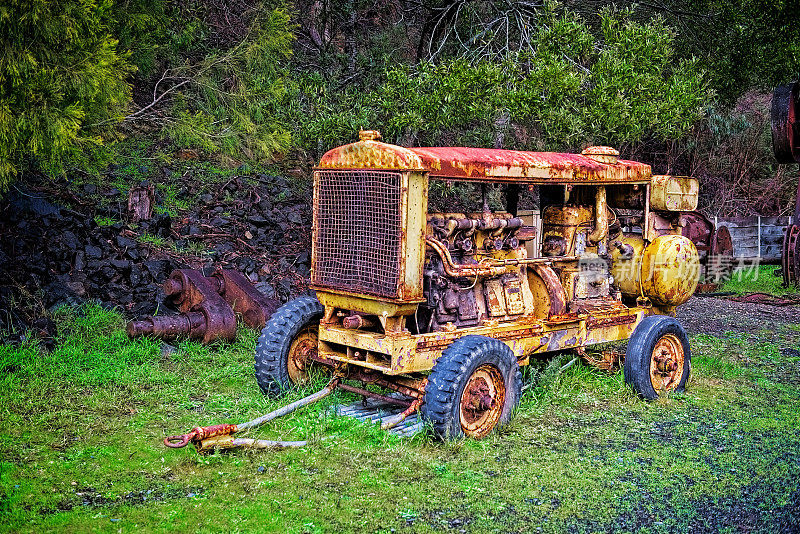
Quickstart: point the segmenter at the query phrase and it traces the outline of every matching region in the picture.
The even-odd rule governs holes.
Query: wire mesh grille
[[[316,285],[372,294],[385,297],[396,297],[398,292],[401,224],[401,174],[393,172],[363,171],[325,171],[318,171],[318,182],[315,200],[315,221],[313,281]]]

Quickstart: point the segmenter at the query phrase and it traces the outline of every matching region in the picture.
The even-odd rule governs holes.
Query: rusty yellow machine
[[[377,131],[361,131],[359,141],[326,152],[314,172],[314,208],[311,281],[317,297],[304,296],[287,303],[273,314],[260,336],[255,357],[256,378],[263,392],[273,395],[306,380],[315,369],[333,373],[340,387],[371,397],[379,394],[343,383],[351,379],[401,393],[407,398],[405,416],[418,409],[440,437],[482,437],[509,420],[522,395],[520,367],[545,354],[630,338],[624,360],[625,381],[646,400],[684,389],[690,370],[690,348],[682,326],[670,315],[692,295],[698,282],[698,252],[690,240],[681,235],[680,214],[697,208],[698,184],[694,178],[652,175],[650,165],[620,159],[616,149],[591,146],[578,155],[467,148],[406,148],[381,142]],[[502,211],[490,211],[485,200],[476,212],[428,212],[429,182],[436,180],[470,182],[490,188],[503,185],[507,203]],[[538,197],[542,223],[528,224],[516,213],[520,192]],[[526,244],[537,243],[532,255]]]

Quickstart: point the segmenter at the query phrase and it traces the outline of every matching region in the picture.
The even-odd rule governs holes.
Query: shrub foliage
[[[494,146],[501,136],[507,146],[539,150],[576,150],[588,144],[632,145],[647,140],[674,140],[685,134],[702,116],[713,95],[702,70],[695,61],[674,58],[675,34],[658,18],[644,24],[630,19],[628,12],[606,10],[601,13],[601,30],[595,33],[579,15],[542,10],[529,49],[479,59],[453,58],[434,63],[423,62],[413,66],[400,64],[388,68],[376,90],[367,92],[354,88],[344,93],[335,91],[320,77],[310,77],[297,87],[297,99],[307,120],[298,124],[299,140],[308,146],[318,139],[322,149],[350,140],[359,126],[380,128],[389,141],[418,144],[466,144]]]
[[[117,42],[109,33],[107,24],[110,7],[109,0],[65,0],[61,2],[42,0],[11,0],[0,5],[0,40],[4,48],[0,58],[0,190],[4,189],[26,161],[33,162],[49,172],[60,172],[64,167],[64,162],[88,146],[102,142],[101,131],[96,125],[102,125],[119,118],[129,100],[130,88],[127,80],[131,69],[125,57],[117,48]]]

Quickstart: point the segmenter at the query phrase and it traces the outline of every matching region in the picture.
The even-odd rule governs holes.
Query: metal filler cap
[[[606,146],[590,146],[583,150],[581,154],[599,163],[610,164],[616,164],[618,160],[619,152],[614,148]]]
[[[359,141],[377,141],[381,140],[381,135],[379,131],[375,130],[359,130]]]

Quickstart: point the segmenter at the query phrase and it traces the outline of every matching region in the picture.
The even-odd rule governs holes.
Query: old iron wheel
[[[786,228],[782,248],[782,267],[783,285],[788,286],[798,283],[798,277],[800,277],[800,225],[794,224]]]
[[[520,400],[522,385],[520,368],[514,355],[507,345],[497,340],[482,336],[470,335],[458,339],[447,348],[436,362],[428,378],[421,415],[432,424],[436,436],[444,439],[466,437],[478,439],[486,436],[497,427],[509,421]]]
[[[667,316],[654,315],[646,318],[638,325],[629,341],[625,357],[624,370],[625,381],[635,391],[647,400],[653,400],[670,392],[683,392],[690,372],[691,351],[685,331],[677,320]]]
[[[257,381],[263,393],[272,396],[280,394],[293,385],[301,384],[308,379],[309,357],[317,348],[319,322],[325,309],[315,297],[302,296],[283,305],[269,318],[258,340],[255,355],[255,372]]]

